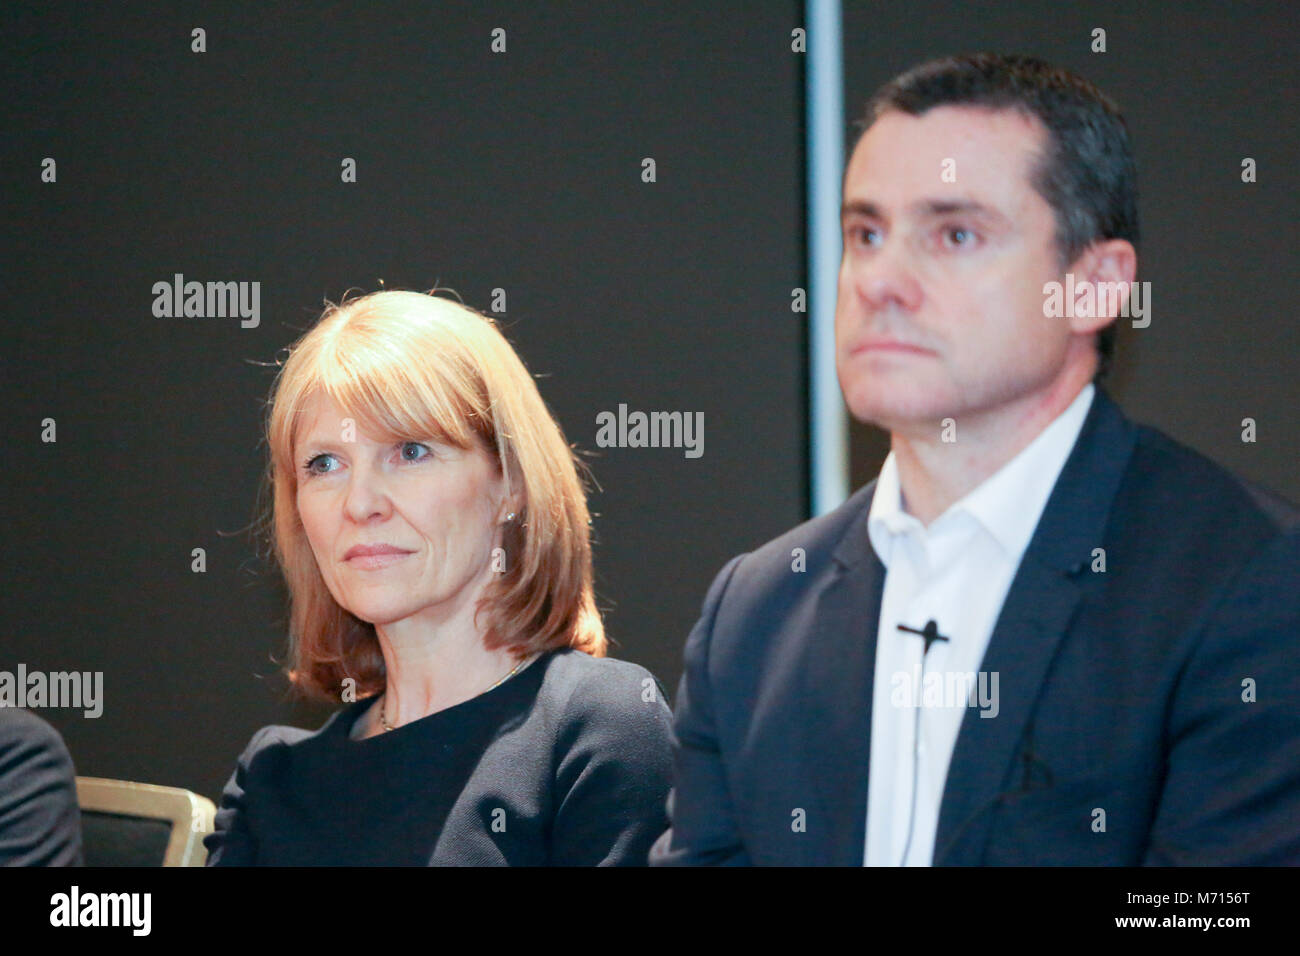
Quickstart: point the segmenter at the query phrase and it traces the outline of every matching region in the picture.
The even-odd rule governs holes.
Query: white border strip
[[[840,185],[845,163],[843,88],[843,38],[840,0],[807,0],[805,9],[808,43],[806,79],[809,313],[809,437],[811,509],[814,517],[833,509],[849,496],[847,417],[835,369],[834,320],[838,275],[842,248],[840,233]]]

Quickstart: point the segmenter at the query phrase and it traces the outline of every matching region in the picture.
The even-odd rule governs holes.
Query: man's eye
[[[874,244],[879,233],[874,227],[859,226],[849,228],[849,235],[852,240],[856,242],[865,242],[869,244]]]
[[[973,230],[962,227],[951,227],[944,230],[944,240],[946,245],[958,247],[975,245],[976,235]]]

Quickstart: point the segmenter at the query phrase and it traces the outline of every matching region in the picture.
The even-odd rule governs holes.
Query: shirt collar
[[[1011,557],[1018,561],[1027,547],[1052,490],[1081,430],[1096,389],[1090,382],[1082,389],[1073,402],[1012,459],[961,499],[950,506],[930,527],[958,512],[966,512],[976,519]],[[868,531],[872,546],[887,566],[893,537],[911,531],[925,531],[919,520],[901,508],[901,488],[895,456],[892,450],[887,456],[879,474],[868,517]]]

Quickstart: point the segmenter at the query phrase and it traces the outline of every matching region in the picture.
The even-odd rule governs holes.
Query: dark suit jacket
[[[1000,713],[991,720],[968,708],[952,754],[936,834],[934,864],[1282,864],[1300,859],[1300,512],[1153,429],[1132,424],[1099,388],[1077,441],[1055,485],[1002,608],[980,669],[1000,674]],[[669,802],[671,826],[652,849],[651,864],[863,864],[875,649],[884,571],[865,528],[875,481],[837,508],[728,563],[714,580],[687,646],[674,717],[674,791]],[[1105,572],[1092,570],[1095,548],[1105,551]],[[806,554],[806,571],[793,570],[795,548]]]
[[[60,734],[41,717],[22,709],[0,706],[0,866],[62,866],[83,864],[80,813],[75,784],[75,770],[68,751]]]

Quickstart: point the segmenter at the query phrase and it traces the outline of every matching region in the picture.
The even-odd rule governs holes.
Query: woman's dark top
[[[659,681],[639,665],[567,649],[545,653],[510,679],[481,695],[370,738],[351,739],[352,724],[375,702],[373,697],[343,707],[315,733],[287,726],[267,726],[253,735],[222,795],[213,833],[205,838],[209,865],[644,865],[651,844],[668,826],[665,808],[671,773],[670,713]]]

